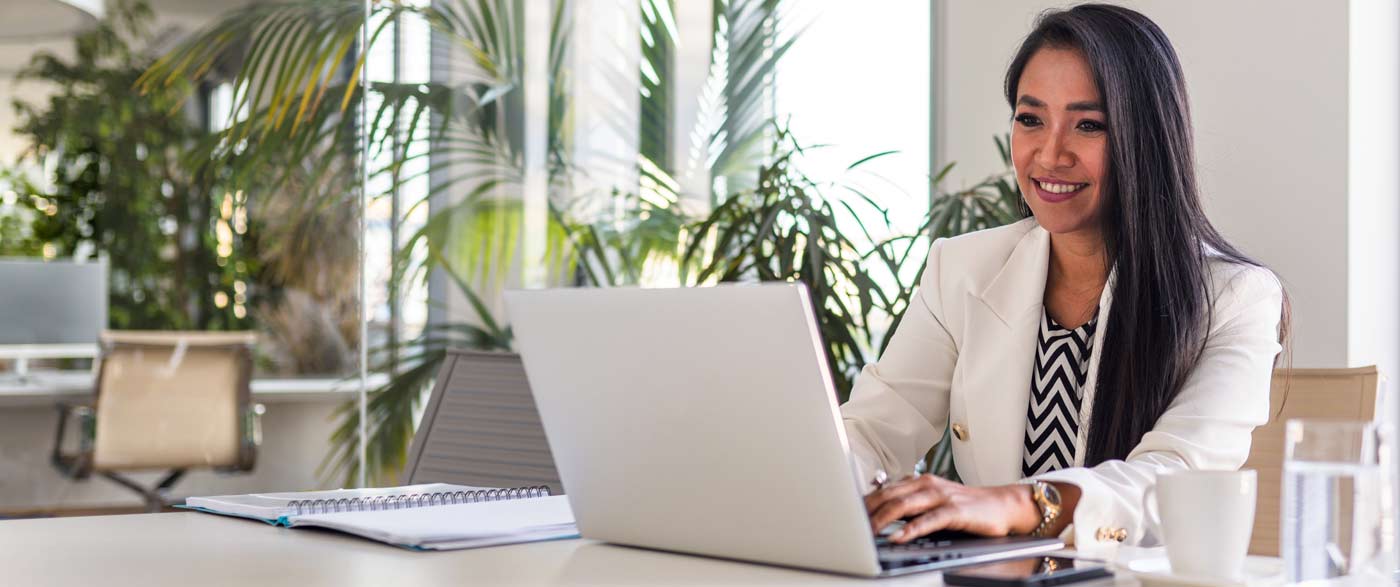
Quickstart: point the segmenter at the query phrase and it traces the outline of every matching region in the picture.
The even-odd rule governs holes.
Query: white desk
[[[192,513],[171,513],[122,516],[0,521],[0,580],[7,584],[61,586],[136,585],[152,587],[202,585],[275,586],[408,586],[412,587],[518,585],[782,585],[935,586],[943,584],[937,572],[877,581],[614,546],[587,540],[567,540],[448,552],[414,552],[327,531],[275,528],[259,522]],[[1121,573],[1115,586],[1132,587],[1140,583]]]
[[[28,373],[28,362],[32,359],[60,359],[71,358],[94,359],[100,355],[99,345],[91,343],[84,344],[22,344],[16,345],[0,344],[0,359],[10,359],[14,360],[13,372],[19,375],[24,375]]]
[[[89,371],[49,371],[31,373],[25,383],[0,373],[0,407],[25,406],[44,406],[63,401],[80,401],[92,397],[95,375]],[[254,378],[250,385],[253,401],[271,403],[325,399],[351,400],[358,392],[358,378]],[[387,374],[374,373],[369,376],[369,388],[372,389],[387,382]]]

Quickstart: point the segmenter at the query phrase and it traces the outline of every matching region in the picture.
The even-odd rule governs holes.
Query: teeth
[[[1038,185],[1047,192],[1056,193],[1067,193],[1072,192],[1088,184],[1072,184],[1050,183],[1041,181],[1037,181]]]

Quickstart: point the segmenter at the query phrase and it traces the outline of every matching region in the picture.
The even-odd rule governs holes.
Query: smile
[[[1081,193],[1089,184],[1085,183],[1069,183],[1049,181],[1037,179],[1032,180],[1041,199],[1050,203],[1065,201]]]

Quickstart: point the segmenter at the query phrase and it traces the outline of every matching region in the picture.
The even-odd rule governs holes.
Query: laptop
[[[1015,537],[992,538],[940,535],[911,546],[890,545],[873,537],[835,397],[809,295],[801,284],[764,284],[672,289],[574,289],[506,291],[505,301],[528,378],[563,485],[583,536],[616,544],[862,576],[888,576],[1043,553],[1064,547],[1058,539]]]

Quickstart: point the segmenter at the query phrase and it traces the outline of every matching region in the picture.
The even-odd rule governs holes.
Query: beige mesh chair
[[[1243,468],[1256,470],[1258,483],[1254,529],[1249,552],[1256,555],[1279,556],[1282,469],[1284,453],[1284,426],[1287,419],[1306,418],[1371,421],[1376,418],[1381,400],[1378,370],[1373,366],[1346,369],[1292,369],[1290,381],[1288,370],[1278,370],[1274,372],[1271,394],[1271,422],[1254,430],[1251,453]],[[1288,387],[1286,401],[1283,391],[1286,383]]]
[[[245,332],[173,332],[125,331],[103,333],[94,406],[59,405],[60,423],[52,457],[53,465],[70,478],[85,479],[95,472],[140,494],[152,512],[165,508],[168,490],[191,468],[208,468],[225,471],[248,471],[253,468],[260,439],[261,406],[250,403],[251,348],[256,336]],[[151,487],[143,486],[122,473],[163,469],[167,474]],[[77,451],[64,451],[67,428],[72,420],[77,420]]]

